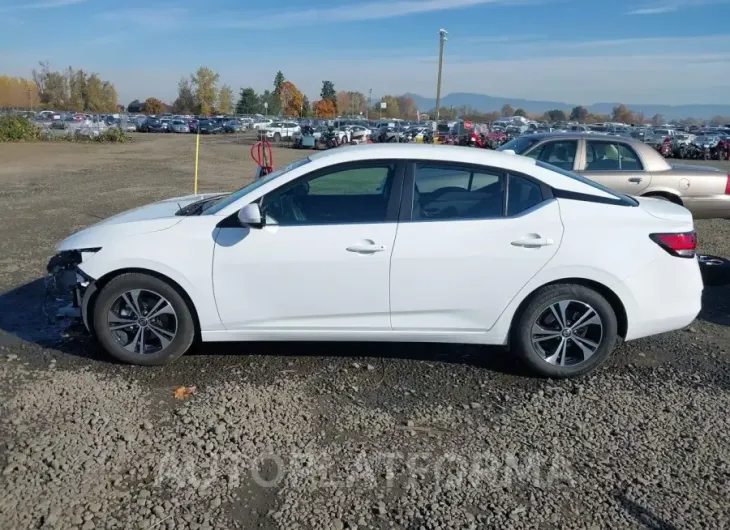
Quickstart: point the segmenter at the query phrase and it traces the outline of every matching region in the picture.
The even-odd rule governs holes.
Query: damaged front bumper
[[[87,330],[91,331],[89,326],[88,311],[89,300],[96,290],[93,279],[83,272],[78,266],[83,261],[86,254],[94,253],[101,249],[82,249],[84,250],[63,251],[52,257],[47,264],[47,274],[45,282],[45,290],[44,311],[48,317],[57,319],[68,318],[82,320]],[[53,305],[49,304],[52,299]]]

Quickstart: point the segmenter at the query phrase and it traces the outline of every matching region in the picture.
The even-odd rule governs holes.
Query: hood
[[[103,247],[103,242],[111,237],[125,237],[168,229],[184,220],[185,216],[175,216],[180,208],[206,198],[226,195],[226,193],[209,193],[205,194],[195,194],[167,199],[129,210],[110,217],[73,234],[61,242],[57,247],[58,251],[86,248]]]
[[[157,219],[173,217],[176,221],[175,213],[181,208],[202,199],[224,195],[226,193],[208,193],[206,194],[195,194],[167,199],[122,212],[111,217],[107,218],[92,226],[91,228],[102,225],[109,224],[116,224]]]

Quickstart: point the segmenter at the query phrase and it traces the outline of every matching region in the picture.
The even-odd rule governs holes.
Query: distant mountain
[[[520,108],[532,113],[543,113],[556,108],[568,112],[577,105],[563,102],[521,99],[469,93],[452,93],[441,97],[441,106],[446,108],[467,106],[482,112],[498,111],[507,103],[515,109]],[[667,119],[678,119],[689,118],[710,119],[715,116],[730,116],[730,104],[665,105],[624,103],[632,112],[643,112],[647,119],[658,113]],[[403,96],[411,97],[421,111],[427,111],[435,108],[435,98],[428,98],[415,94],[407,93]],[[611,114],[612,110],[618,103],[599,102],[586,107],[591,113]]]

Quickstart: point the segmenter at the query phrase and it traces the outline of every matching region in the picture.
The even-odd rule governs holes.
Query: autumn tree
[[[501,113],[496,111],[494,111],[484,114],[483,121],[488,122],[486,123],[491,123],[500,119],[501,115]]]
[[[502,107],[501,112],[501,116],[504,117],[511,117],[514,115],[514,111],[512,107],[508,104],[506,104]]]
[[[279,87],[279,104],[285,116],[298,116],[302,113],[303,99],[303,95],[291,81],[284,81]]]
[[[572,121],[576,121],[580,123],[585,123],[588,116],[588,111],[585,107],[581,106],[575,106],[571,111],[569,118]]]
[[[260,105],[257,94],[254,89],[250,87],[241,88],[238,101],[235,110],[236,114],[248,114],[260,112]]]
[[[343,113],[347,114],[351,113],[352,108],[350,95],[349,92],[344,91],[340,91],[336,93],[336,106],[339,111]]]
[[[218,84],[220,76],[208,67],[202,66],[191,77],[191,82],[195,100],[196,112],[202,115],[209,115],[215,106],[218,96]]]
[[[218,96],[218,103],[216,109],[218,113],[223,114],[230,114],[233,110],[233,93],[231,87],[225,84],[220,88]]]
[[[635,117],[631,111],[623,104],[620,104],[613,107],[612,116],[611,120],[615,122],[630,123],[635,123]]]
[[[315,103],[314,108],[314,113],[317,118],[333,118],[337,115],[337,110],[334,103],[329,99],[323,99]]]
[[[331,102],[335,108],[335,114],[337,111],[337,96],[334,85],[331,81],[324,80],[321,88],[320,96],[322,100],[327,100]]]
[[[386,95],[381,99],[381,103],[386,103],[386,108],[382,110],[383,117],[392,118],[396,118],[400,116],[400,110],[397,98],[391,95]]]
[[[117,94],[114,86],[111,82],[101,79],[96,73],[88,74],[82,70],[74,70],[71,66],[63,72],[52,71],[48,62],[40,62],[40,70],[33,69],[33,80],[35,84],[36,104],[39,102],[43,106],[57,110],[68,110],[98,112],[113,112],[117,110]]]
[[[0,76],[0,108],[32,109],[40,104],[37,86],[32,80],[28,79],[5,76]]]
[[[406,119],[412,119],[416,118],[417,108],[415,101],[411,97],[407,96],[398,96],[396,100],[400,116]]]
[[[524,117],[526,118],[527,117],[527,113],[523,108],[519,108],[515,110],[513,115],[515,116]]]
[[[178,82],[178,95],[172,106],[173,108],[173,112],[177,114],[189,114],[194,112],[196,107],[196,103],[191,82],[188,78],[184,77]]]
[[[156,115],[160,114],[164,112],[164,106],[162,102],[158,98],[150,97],[145,100],[144,107],[144,112],[147,114]]]
[[[88,97],[88,91],[86,75],[82,70],[74,71],[73,67],[69,67],[67,73],[67,81],[69,89],[69,110],[84,111],[86,106],[85,101]]]

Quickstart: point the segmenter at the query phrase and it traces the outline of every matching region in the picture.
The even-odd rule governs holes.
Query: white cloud
[[[30,10],[51,9],[60,8],[85,3],[89,0],[43,0],[24,4],[13,4],[0,6],[0,12],[4,13],[8,12],[24,10]]]
[[[662,2],[653,2],[640,7],[628,11],[628,15],[655,15],[664,14],[706,6],[720,4],[730,3],[730,0],[666,0]]]
[[[641,8],[632,10],[627,13],[633,15],[646,15],[661,14],[673,12],[677,11],[678,7],[675,5],[670,5],[666,6],[657,7],[649,8]]]
[[[398,0],[389,2],[381,1],[310,9],[278,11],[267,11],[247,13],[246,18],[240,18],[240,14],[231,14],[232,18],[222,24],[226,27],[240,28],[277,27],[290,27],[335,22],[365,21],[369,20],[386,19],[430,12],[455,10],[487,4],[508,3],[512,4],[523,3],[518,0]]]

